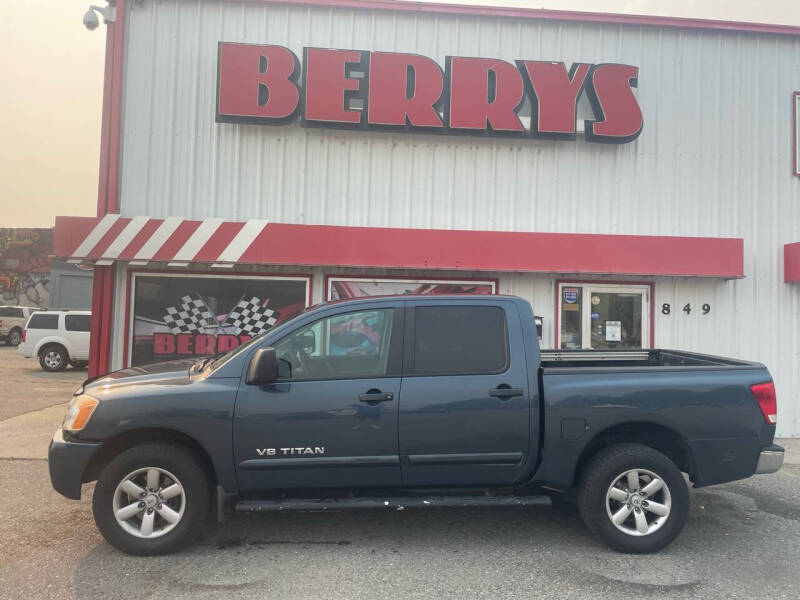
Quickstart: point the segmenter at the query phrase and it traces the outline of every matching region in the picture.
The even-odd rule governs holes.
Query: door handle
[[[489,395],[493,397],[497,397],[503,399],[524,395],[524,390],[519,388],[504,387],[500,386],[496,388],[489,391]]]
[[[381,402],[393,400],[393,393],[370,392],[359,394],[359,401],[368,403],[373,404],[377,404]]]

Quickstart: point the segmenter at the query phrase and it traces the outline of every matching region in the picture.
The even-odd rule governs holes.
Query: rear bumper
[[[758,474],[767,474],[777,472],[782,466],[784,459],[784,448],[776,445],[771,445],[761,450],[758,460],[755,473]]]
[[[49,446],[48,461],[51,484],[56,491],[68,498],[78,500],[81,496],[81,486],[85,469],[91,459],[102,444],[70,441],[64,438],[63,430],[59,429],[55,433]]]

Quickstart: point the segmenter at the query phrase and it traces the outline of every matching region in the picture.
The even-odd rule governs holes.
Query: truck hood
[[[200,359],[195,357],[191,359],[181,359],[118,370],[93,379],[87,379],[83,385],[85,392],[100,398],[102,394],[100,390],[104,393],[119,388],[140,385],[187,385],[190,381],[190,367]]]

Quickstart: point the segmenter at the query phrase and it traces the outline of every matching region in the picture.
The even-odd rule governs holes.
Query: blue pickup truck
[[[80,499],[82,483],[97,480],[92,507],[98,528],[110,543],[129,554],[165,554],[188,542],[213,508],[221,521],[230,507],[243,511],[371,507],[536,504],[550,491],[574,492],[580,514],[590,531],[614,549],[635,553],[655,552],[675,539],[686,523],[689,507],[688,479],[696,488],[779,470],[784,449],[773,444],[777,407],[770,372],[761,364],[671,350],[540,351],[532,308],[523,299],[503,296],[400,296],[338,302],[315,307],[226,354],[199,360],[130,368],[87,381],[76,393],[48,451],[53,488],[68,498]]]

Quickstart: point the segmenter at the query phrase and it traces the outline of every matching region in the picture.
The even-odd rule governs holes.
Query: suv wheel
[[[65,347],[58,345],[49,345],[40,350],[39,355],[39,361],[42,368],[47,371],[60,371],[64,369],[68,363],[68,357]]]
[[[172,552],[189,542],[206,518],[209,506],[210,491],[208,478],[199,460],[185,447],[173,443],[157,442],[136,446],[118,455],[101,471],[93,496],[93,514],[98,528],[108,542],[125,553],[137,555],[158,555]]]
[[[668,457],[652,448],[636,444],[621,444],[604,449],[593,458],[584,471],[578,494],[578,507],[583,520],[590,531],[615,550],[631,553],[647,553],[657,551],[671,543],[681,532],[687,520],[689,507],[688,487],[680,470]]]
[[[6,343],[11,346],[17,346],[21,343],[22,337],[22,331],[18,328],[13,328],[9,333],[6,338]]]

